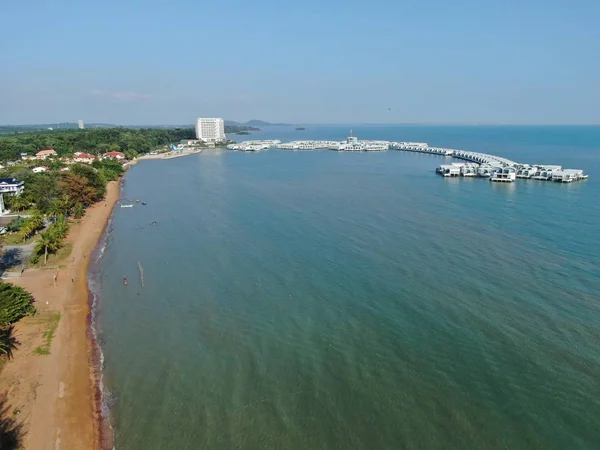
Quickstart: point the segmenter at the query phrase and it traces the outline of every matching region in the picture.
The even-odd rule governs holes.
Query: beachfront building
[[[197,118],[195,130],[197,139],[206,142],[221,142],[226,140],[226,136],[224,130],[224,120],[221,118]]]
[[[51,149],[46,149],[48,150],[44,150],[37,152],[35,158],[37,159],[44,160],[48,158],[48,157],[52,157],[57,156],[57,152],[55,150]]]
[[[17,180],[14,178],[0,178],[0,194],[15,195],[19,195],[23,192],[24,188],[24,182]]]
[[[125,159],[125,154],[121,152],[115,151],[109,151],[111,152],[104,153],[103,156],[104,159],[123,160]]]
[[[95,155],[83,152],[75,152],[73,156],[72,161],[75,163],[79,163],[90,164],[96,159]]]
[[[187,146],[194,146],[202,143],[202,141],[198,139],[186,139],[184,140],[180,140],[179,143],[180,145]]]

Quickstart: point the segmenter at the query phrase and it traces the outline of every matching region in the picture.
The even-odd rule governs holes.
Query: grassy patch
[[[43,335],[44,341],[42,345],[38,347],[34,350],[36,354],[41,355],[49,355],[50,351],[51,343],[58,325],[61,318],[61,313],[53,313],[48,316],[47,323],[47,328]]]
[[[56,268],[57,263],[69,257],[72,251],[73,246],[71,242],[67,242],[60,248],[56,254],[49,254],[46,265],[44,262],[44,258],[42,254],[37,264],[29,263],[30,267],[37,268]]]
[[[32,207],[25,209],[25,210],[12,213],[12,214],[16,214],[22,216],[28,216],[34,214],[36,210],[35,207],[32,206]]]
[[[15,232],[13,233],[8,233],[4,234],[1,238],[2,245],[6,246],[10,246],[17,245],[17,246],[30,244],[38,237],[34,235],[25,241],[24,242],[20,233]]]

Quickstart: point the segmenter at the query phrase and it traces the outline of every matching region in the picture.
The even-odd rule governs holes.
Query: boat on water
[[[128,204],[124,205],[120,205],[121,208],[131,208],[135,205],[131,204]]]
[[[147,203],[143,201],[142,200],[141,205],[147,205]]]

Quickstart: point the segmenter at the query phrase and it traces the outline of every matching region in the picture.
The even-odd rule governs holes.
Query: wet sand
[[[0,392],[6,392],[11,411],[18,410],[17,420],[24,425],[24,448],[33,450],[84,449],[98,449],[101,444],[99,401],[99,393],[93,368],[93,349],[89,324],[89,294],[87,282],[87,271],[90,255],[101,237],[119,195],[119,182],[111,182],[107,187],[106,199],[89,208],[81,223],[71,225],[68,240],[73,246],[70,256],[59,263],[59,268],[29,269],[19,278],[8,280],[29,290],[36,299],[37,317],[27,318],[17,324],[16,337],[22,343],[14,353],[14,359],[5,364],[0,382]],[[50,312],[60,312],[62,316],[51,345],[50,355],[39,355],[34,353],[35,347],[41,344],[43,327],[39,319]],[[52,278],[58,273],[56,284]]]

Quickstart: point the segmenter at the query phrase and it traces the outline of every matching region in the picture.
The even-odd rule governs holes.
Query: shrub
[[[35,313],[35,308],[33,305],[33,296],[22,288],[12,284],[4,282],[0,282],[0,326],[4,325],[8,325],[15,322],[25,316],[30,315]]]

